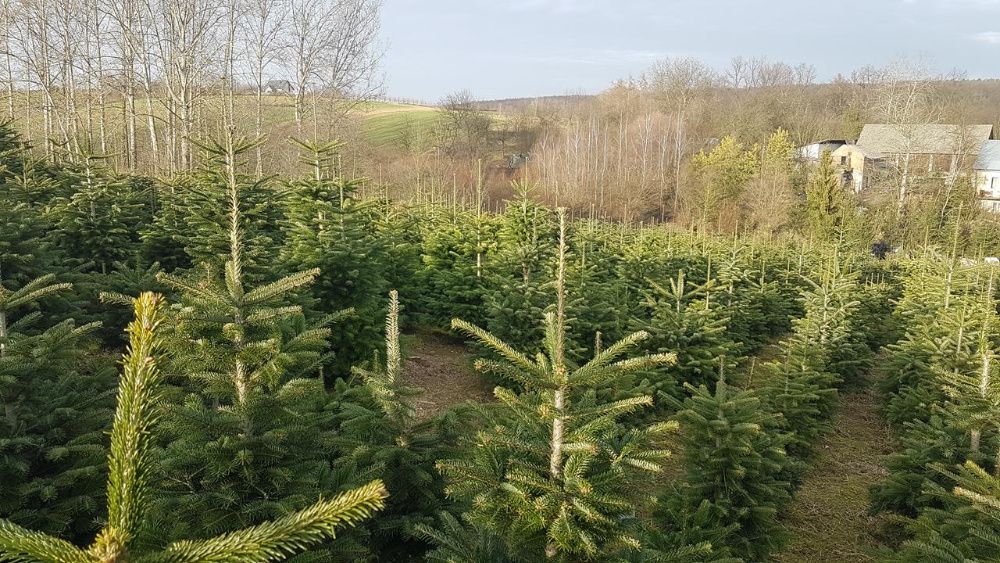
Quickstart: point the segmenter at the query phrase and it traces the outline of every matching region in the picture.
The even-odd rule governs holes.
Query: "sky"
[[[941,72],[962,71],[970,78],[1000,78],[1000,0],[399,0],[385,0],[382,25],[386,95],[435,102],[450,94],[467,89],[477,99],[489,99],[600,92],[619,79],[641,76],[655,61],[674,56],[692,56],[721,68],[734,56],[761,56],[794,64],[805,62],[815,66],[822,81],[868,64],[882,65],[899,58],[922,59]]]

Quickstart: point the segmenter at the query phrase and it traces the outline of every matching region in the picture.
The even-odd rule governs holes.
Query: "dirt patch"
[[[444,336],[426,332],[420,332],[402,337],[405,355],[403,373],[404,383],[409,386],[421,388],[424,392],[414,400],[418,419],[425,420],[455,405],[468,401],[484,402],[492,400],[492,387],[472,369],[473,356],[468,348]]]
[[[869,487],[887,476],[883,461],[895,450],[891,430],[877,412],[878,400],[874,390],[870,387],[841,396],[833,430],[825,439],[817,459],[788,507],[783,521],[790,535],[789,544],[772,560],[782,563],[838,563],[875,561],[879,543],[875,535],[881,527],[881,518],[868,516]]]

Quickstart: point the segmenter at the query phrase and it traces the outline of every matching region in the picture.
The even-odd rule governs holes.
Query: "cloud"
[[[977,42],[993,45],[1000,45],[1000,31],[987,31],[974,34],[971,38]]]
[[[951,10],[974,10],[995,11],[1000,9],[1000,0],[901,0],[902,4],[911,6],[922,5]]]
[[[618,49],[604,49],[584,48],[548,54],[532,55],[525,58],[526,61],[542,63],[555,64],[592,65],[598,66],[607,65],[637,64],[635,63],[651,64],[655,61],[677,55],[673,53],[653,51]]]
[[[599,7],[599,3],[595,0],[511,0],[501,4],[513,11],[530,12],[545,12],[561,14],[570,13],[587,13],[595,11]]]

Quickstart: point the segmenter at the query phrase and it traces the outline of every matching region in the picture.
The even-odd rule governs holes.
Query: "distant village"
[[[1000,141],[995,140],[993,125],[919,124],[866,124],[856,142],[839,139],[821,140],[797,149],[799,160],[816,163],[828,152],[841,174],[843,184],[858,193],[884,184],[889,179],[904,189],[913,182],[933,177],[942,178],[949,183],[972,177],[984,210],[1000,213]]]

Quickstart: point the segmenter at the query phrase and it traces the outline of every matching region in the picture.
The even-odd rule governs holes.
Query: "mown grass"
[[[832,423],[833,428],[820,447],[818,456],[785,512],[783,522],[790,538],[784,549],[773,557],[773,561],[780,563],[853,563],[877,560],[876,552],[880,547],[878,534],[883,527],[882,518],[868,515],[869,487],[885,477],[884,459],[895,449],[891,430],[878,414],[878,398],[875,391],[870,387],[842,395],[838,411]]]
[[[394,145],[404,148],[419,150],[433,146],[434,132],[442,123],[443,116],[437,109],[423,106],[398,106],[375,109],[365,113],[362,129],[370,142],[377,146]]]

